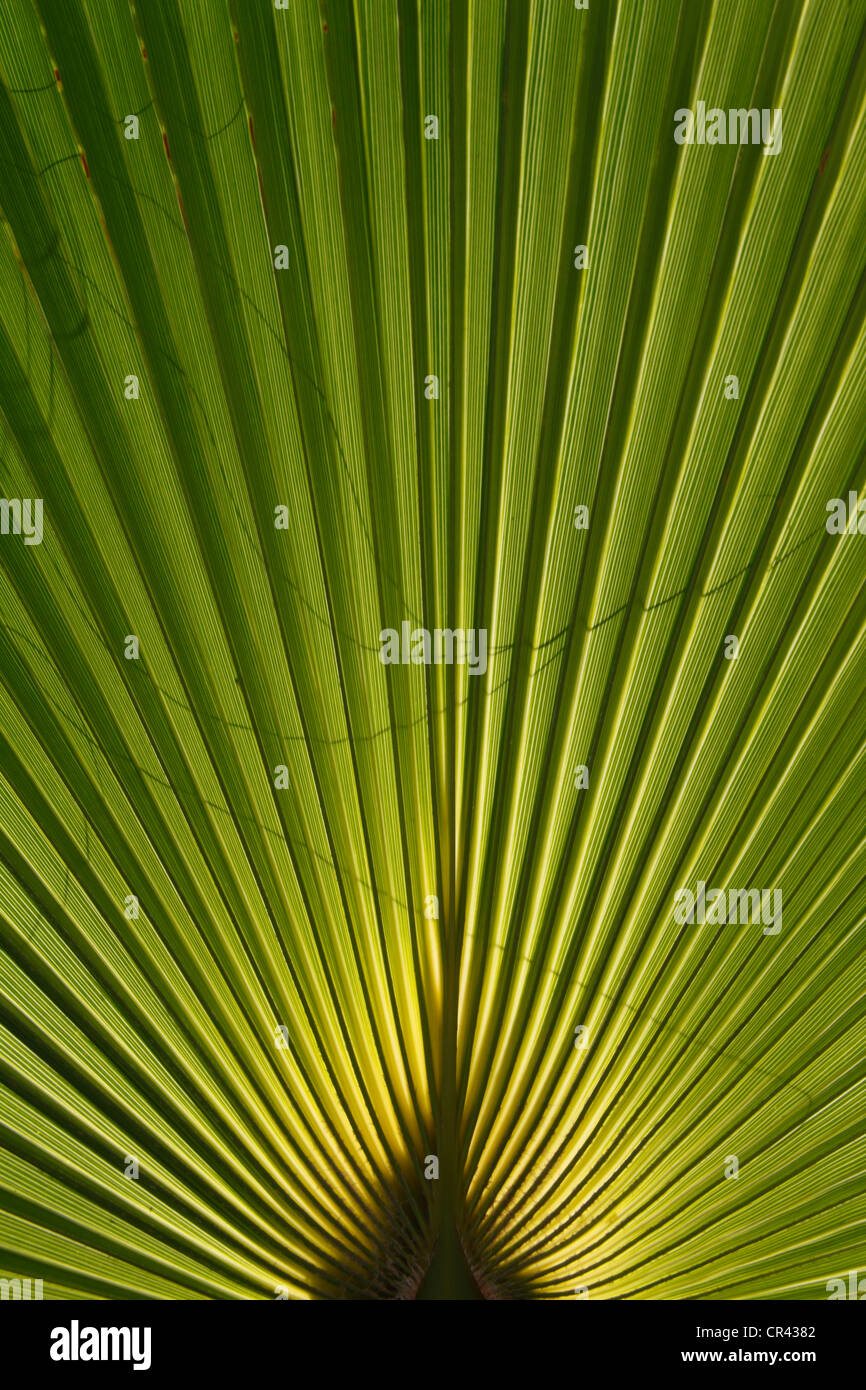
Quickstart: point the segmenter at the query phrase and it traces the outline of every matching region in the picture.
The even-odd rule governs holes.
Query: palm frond
[[[389,1298],[477,1292],[507,1298],[817,1298],[862,1247],[864,1138],[866,539],[827,532],[827,503],[866,486],[866,0],[662,0],[468,0],[243,0],[10,0],[0,21],[0,491],[8,499],[43,499],[43,543],[0,535],[0,1266],[44,1278],[48,1298]],[[677,144],[674,111],[705,107],[783,111],[782,146]],[[676,922],[675,893],[697,885],[781,891],[783,925]],[[484,661],[382,664],[382,632],[485,632]]]

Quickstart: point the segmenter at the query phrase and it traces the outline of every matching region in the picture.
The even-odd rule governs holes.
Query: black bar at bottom
[[[527,1358],[535,1380],[558,1380],[570,1365],[574,1375],[676,1374],[699,1382],[710,1366],[730,1373],[760,1367],[774,1375],[779,1371],[811,1372],[816,1384],[845,1369],[848,1373],[859,1364],[866,1324],[858,1308],[843,1305],[859,1299],[816,1302],[725,1302],[581,1301],[519,1305],[500,1323],[500,1314],[458,1313],[377,1314],[374,1304],[340,1304],[276,1301],[264,1307],[258,1302],[2,1302],[0,1313],[5,1368],[55,1378],[149,1376],[158,1384],[170,1375],[241,1377],[280,1383],[346,1374],[353,1384],[361,1374],[397,1384],[452,1376],[482,1375],[488,1384],[506,1376],[508,1384],[526,1378]]]

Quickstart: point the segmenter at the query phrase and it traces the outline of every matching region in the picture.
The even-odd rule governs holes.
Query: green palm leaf
[[[0,486],[6,499],[43,499],[43,543],[0,535],[0,1265],[45,1280],[46,1298],[396,1297],[820,1298],[862,1249],[864,1137],[866,539],[827,533],[828,502],[861,486],[866,435],[866,0],[662,0],[470,0],[244,0],[12,0],[0,22]],[[673,112],[705,106],[783,110],[782,147],[678,145]],[[782,892],[783,927],[675,921],[676,890],[698,884]],[[401,627],[486,632],[485,661],[383,665],[380,633]]]

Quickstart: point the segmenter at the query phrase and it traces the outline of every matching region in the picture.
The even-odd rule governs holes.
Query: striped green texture
[[[863,1256],[866,1200],[866,536],[827,532],[827,502],[866,485],[866,0],[498,0],[60,0],[5,0],[0,17],[0,492],[44,501],[43,543],[0,533],[0,1274],[44,1278],[46,1299],[489,1298],[818,1299]],[[675,892],[697,884],[782,890],[784,926],[676,923]],[[677,144],[673,112],[697,106],[783,110],[783,146]],[[381,663],[381,630],[486,629],[488,665]]]

